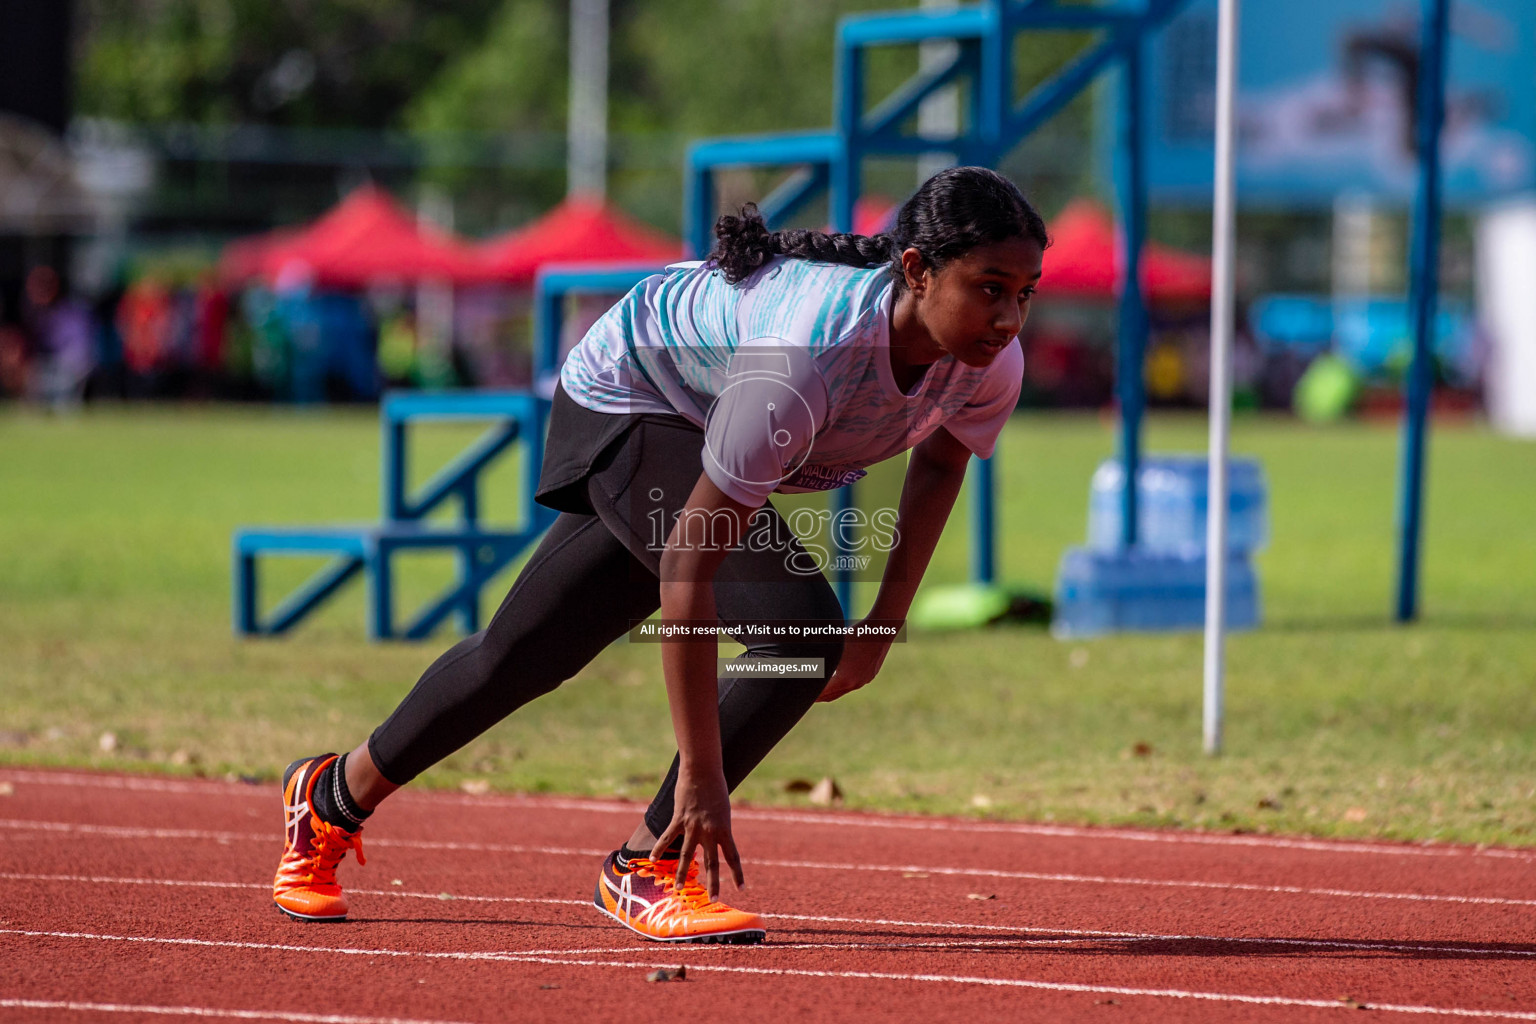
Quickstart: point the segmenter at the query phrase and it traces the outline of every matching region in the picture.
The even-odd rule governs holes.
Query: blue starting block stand
[[[530,392],[399,392],[386,395],[381,403],[382,521],[371,525],[243,528],[234,534],[234,627],[241,635],[277,635],[290,630],[356,576],[365,576],[368,589],[367,633],[371,639],[424,639],[452,614],[465,634],[479,629],[479,598],[484,586],[544,533],[557,514],[535,502],[550,400],[558,381],[565,299],[571,295],[622,293],[661,267],[631,264],[596,267],[546,267],[537,278],[535,296],[534,390]],[[413,493],[408,484],[409,431],[414,423],[489,419],[493,424],[474,443]],[[406,551],[446,551],[458,555],[455,582],[402,625],[397,622],[394,595],[394,554]],[[481,523],[480,474],[518,442],[524,446],[518,527],[510,530],[489,529]],[[312,556],[330,554],[334,559],[264,615],[260,609],[260,561],[263,556]],[[457,506],[458,515],[448,523],[427,520],[441,508]]]
[[[1203,456],[1163,455],[1143,457],[1137,471],[1135,545],[1123,544],[1126,477],[1121,458],[1105,459],[1094,475],[1091,487],[1088,545],[1069,549],[1063,556],[1056,581],[1053,633],[1066,639],[1124,631],[1200,629],[1205,621],[1208,495],[1207,462]],[[1255,460],[1232,458],[1229,464],[1229,521],[1226,611],[1229,629],[1253,628],[1259,621],[1259,582],[1250,557],[1268,541],[1267,489],[1261,467]]]
[[[234,535],[235,632],[245,635],[276,635],[290,630],[358,574],[366,577],[368,589],[368,635],[373,639],[424,639],[452,613],[466,633],[479,629],[479,599],[482,588],[546,530],[556,514],[533,501],[540,470],[548,402],[527,392],[485,392],[477,393],[391,393],[381,403],[383,470],[383,522],[351,526],[244,528]],[[413,423],[474,419],[495,421],[478,440],[413,493],[408,486],[408,432]],[[456,581],[403,625],[397,625],[393,592],[393,560],[400,551],[455,552],[458,565]],[[481,524],[480,474],[520,440],[525,447],[519,527],[509,530],[488,529]],[[260,610],[259,568],[261,555],[310,556],[329,554],[335,558],[264,616]],[[429,515],[450,502],[458,505],[458,517],[449,523],[427,522]]]

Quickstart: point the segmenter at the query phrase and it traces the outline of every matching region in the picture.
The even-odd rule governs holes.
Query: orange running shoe
[[[620,867],[620,850],[605,859],[593,899],[598,909],[646,939],[669,942],[750,944],[764,941],[766,933],[763,919],[757,914],[737,910],[722,903],[709,901],[707,890],[697,882],[699,867],[691,862],[683,885],[677,885],[678,861],[635,858]]]
[[[349,849],[356,849],[359,864],[365,864],[359,831],[349,832],[322,820],[312,809],[312,794],[317,779],[323,770],[337,758],[333,753],[298,760],[287,767],[284,774],[285,847],[274,881],[274,901],[280,910],[294,918],[312,921],[341,921],[347,917],[348,904],[335,877],[337,867]]]

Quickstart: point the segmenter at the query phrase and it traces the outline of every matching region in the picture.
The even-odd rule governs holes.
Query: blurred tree
[[[401,109],[449,62],[474,49],[503,0],[79,0],[77,112],[135,122],[258,123],[291,126],[378,128],[398,125]]]
[[[828,122],[831,111],[834,28],[839,17],[854,11],[911,6],[914,0],[824,0],[787,4],[772,0],[612,0],[610,122],[614,132],[661,132],[684,135],[819,125]],[[477,45],[425,86],[405,111],[406,124],[419,131],[505,133],[532,130],[563,131],[568,17],[566,0],[505,0]]]
[[[609,119],[615,168],[609,187],[614,199],[654,223],[677,231],[683,146],[698,135],[826,126],[832,119],[834,27],[844,13],[914,6],[915,0],[820,0],[787,4],[769,0],[611,0]],[[553,202],[564,190],[564,144],[568,0],[506,0],[476,49],[466,53],[423,89],[404,111],[404,124],[426,142],[434,180],[458,193],[501,194],[501,201],[482,204],[475,223],[516,221]],[[495,184],[453,154],[454,135],[514,135],[521,152],[520,168],[494,173]],[[916,67],[915,49],[884,51],[872,62],[871,83],[876,90],[893,87]]]
[[[568,0],[80,0],[78,113],[142,123],[263,124],[291,127],[404,129],[417,139],[424,164],[417,177],[453,195],[459,229],[480,235],[529,219],[564,194]],[[832,119],[835,25],[846,13],[916,6],[913,0],[611,0],[610,82],[611,194],[617,202],[660,227],[679,229],[682,155],[688,139],[700,136],[828,126]],[[1084,94],[1040,137],[1009,156],[1006,166],[1052,191],[1072,194],[1087,184],[1092,99]],[[1014,49],[1020,91],[1059,65],[1090,38],[1081,32],[1025,36]],[[877,49],[867,60],[869,95],[881,97],[918,67],[916,46]],[[912,186],[909,159],[870,169],[869,188],[897,197]],[[742,172],[725,191],[735,197],[763,194],[773,176]]]
[[[561,133],[563,139],[567,85],[566,49],[567,27],[566,0],[503,0],[475,45],[462,51],[415,95],[402,112],[406,125],[418,133],[482,133],[503,134],[537,132]]]

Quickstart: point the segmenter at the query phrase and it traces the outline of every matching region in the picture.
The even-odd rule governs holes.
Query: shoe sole
[[[595,909],[637,935],[649,941],[672,944],[733,944],[746,945],[763,943],[767,932],[763,929],[746,929],[736,931],[672,937],[657,937],[641,931],[599,903],[594,902]]]
[[[324,923],[346,921],[347,914],[335,915],[307,915],[293,911],[274,902],[275,908],[285,915],[295,920]]]

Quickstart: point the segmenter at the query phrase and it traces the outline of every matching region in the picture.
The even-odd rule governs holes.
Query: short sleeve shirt
[[[894,286],[887,268],[864,269],[780,257],[733,285],[709,264],[678,264],[641,282],[594,324],[561,367],[561,387],[580,405],[595,412],[676,414],[705,430],[703,470],[721,490],[743,504],[760,507],[770,493],[827,490],[863,477],[867,467],[911,449],[942,426],[980,457],[988,457],[1021,389],[1024,357],[1016,338],[985,367],[970,367],[947,355],[931,365],[909,393],[899,390],[891,365],[889,328]]]

